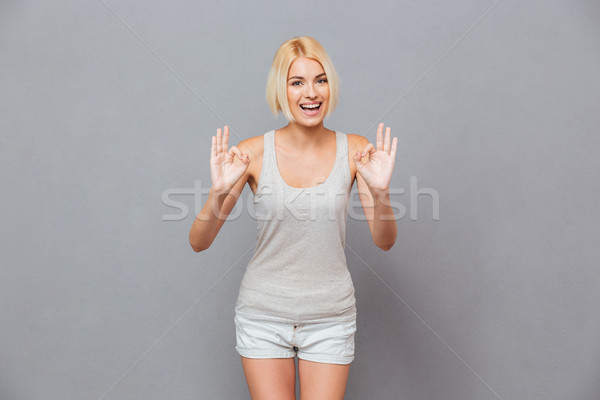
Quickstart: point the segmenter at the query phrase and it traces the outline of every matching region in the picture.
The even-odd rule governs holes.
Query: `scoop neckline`
[[[277,159],[275,141],[275,130],[271,130],[272,138],[272,150],[275,167],[276,172],[280,181],[284,184],[285,187],[294,190],[305,190],[316,189],[326,185],[331,179],[334,174],[335,170],[339,160],[339,151],[340,153],[339,144],[339,132],[334,130],[335,139],[336,145],[335,159],[334,164],[329,174],[326,179],[322,182],[314,186],[308,187],[293,187],[286,183],[282,176],[278,166]]]

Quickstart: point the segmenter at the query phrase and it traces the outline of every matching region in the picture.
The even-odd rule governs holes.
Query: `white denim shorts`
[[[253,316],[236,314],[235,318],[236,336],[236,350],[242,356],[249,358],[292,358],[296,356],[301,359],[317,362],[336,364],[350,364],[354,358],[354,342],[356,327],[356,319],[348,321],[288,322],[278,322]]]

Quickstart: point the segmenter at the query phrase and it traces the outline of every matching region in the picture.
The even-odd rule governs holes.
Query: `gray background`
[[[346,399],[589,400],[600,398],[600,302],[598,175],[600,80],[600,4],[596,1],[483,1],[293,2],[91,1],[3,1],[0,6],[1,173],[0,392],[1,399],[249,399],[235,343],[233,309],[241,278],[255,246],[255,222],[247,205],[251,191],[246,187],[237,217],[233,215],[209,250],[194,254],[187,241],[196,203],[204,200],[191,194],[195,185],[208,190],[210,138],[225,122],[232,127],[232,144],[283,125],[283,118],[273,119],[263,98],[267,72],[277,46],[291,36],[307,34],[318,38],[329,52],[341,76],[341,102],[326,127],[375,139],[375,124],[383,120],[400,140],[391,188],[406,190],[392,198],[410,210],[418,205],[418,218],[399,217],[397,244],[387,253],[374,246],[359,207],[348,219],[346,252],[358,303],[356,358],[351,369]],[[433,197],[422,194],[411,204],[410,177],[439,194],[440,220],[432,219]],[[163,194],[189,207],[187,214],[163,202]]]

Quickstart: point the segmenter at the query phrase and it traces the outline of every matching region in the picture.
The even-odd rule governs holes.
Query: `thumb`
[[[363,148],[362,153],[366,156],[372,154],[376,152],[375,146],[371,143],[370,142]]]
[[[244,154],[237,146],[232,146],[228,152],[229,155],[233,157],[235,156],[242,161],[242,162],[247,163],[249,162],[249,158],[248,154]]]
[[[361,161],[362,157],[361,151],[356,151],[352,157],[352,158],[357,168],[357,169],[361,169],[363,166]]]

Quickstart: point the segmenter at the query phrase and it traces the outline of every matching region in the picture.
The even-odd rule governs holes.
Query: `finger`
[[[229,134],[229,128],[226,124],[224,131],[223,144],[223,151],[226,152],[227,152],[228,148]]]
[[[366,153],[374,153],[376,150],[372,143],[369,143],[363,148],[361,156],[364,157],[368,154]]]
[[[385,131],[385,136],[384,140],[383,151],[389,154],[390,150],[390,138],[391,128],[389,127],[387,127]]]
[[[228,154],[232,156],[238,156],[238,158],[242,159],[243,152],[242,154],[241,150],[238,147],[234,145],[229,149]]]
[[[376,140],[377,150],[382,150],[383,148],[382,143],[383,145],[383,130],[384,124],[382,123],[381,122],[378,126]]]
[[[362,155],[360,151],[356,151],[358,152],[355,152],[352,158],[354,162],[357,167],[358,168],[362,167],[361,158],[362,160]],[[360,164],[360,167],[357,166]]]
[[[222,141],[222,134],[221,128],[218,128],[217,131],[217,150],[217,154],[220,154],[222,151],[221,141]]]
[[[392,160],[395,160],[396,153],[397,147],[398,138],[396,137],[394,137],[392,143],[391,151],[390,152],[390,156]]]
[[[216,144],[217,140],[216,141],[216,136],[212,136],[211,145],[211,157],[213,157],[213,158],[217,156]]]
[[[243,164],[249,164],[250,160],[250,158],[248,154],[243,153],[240,148],[236,146],[232,146],[228,153],[229,154],[233,157],[238,157],[236,158],[240,159]]]
[[[232,146],[232,148],[235,148],[237,152],[235,153],[237,154],[241,157],[248,157],[248,153],[244,153],[238,146]]]

